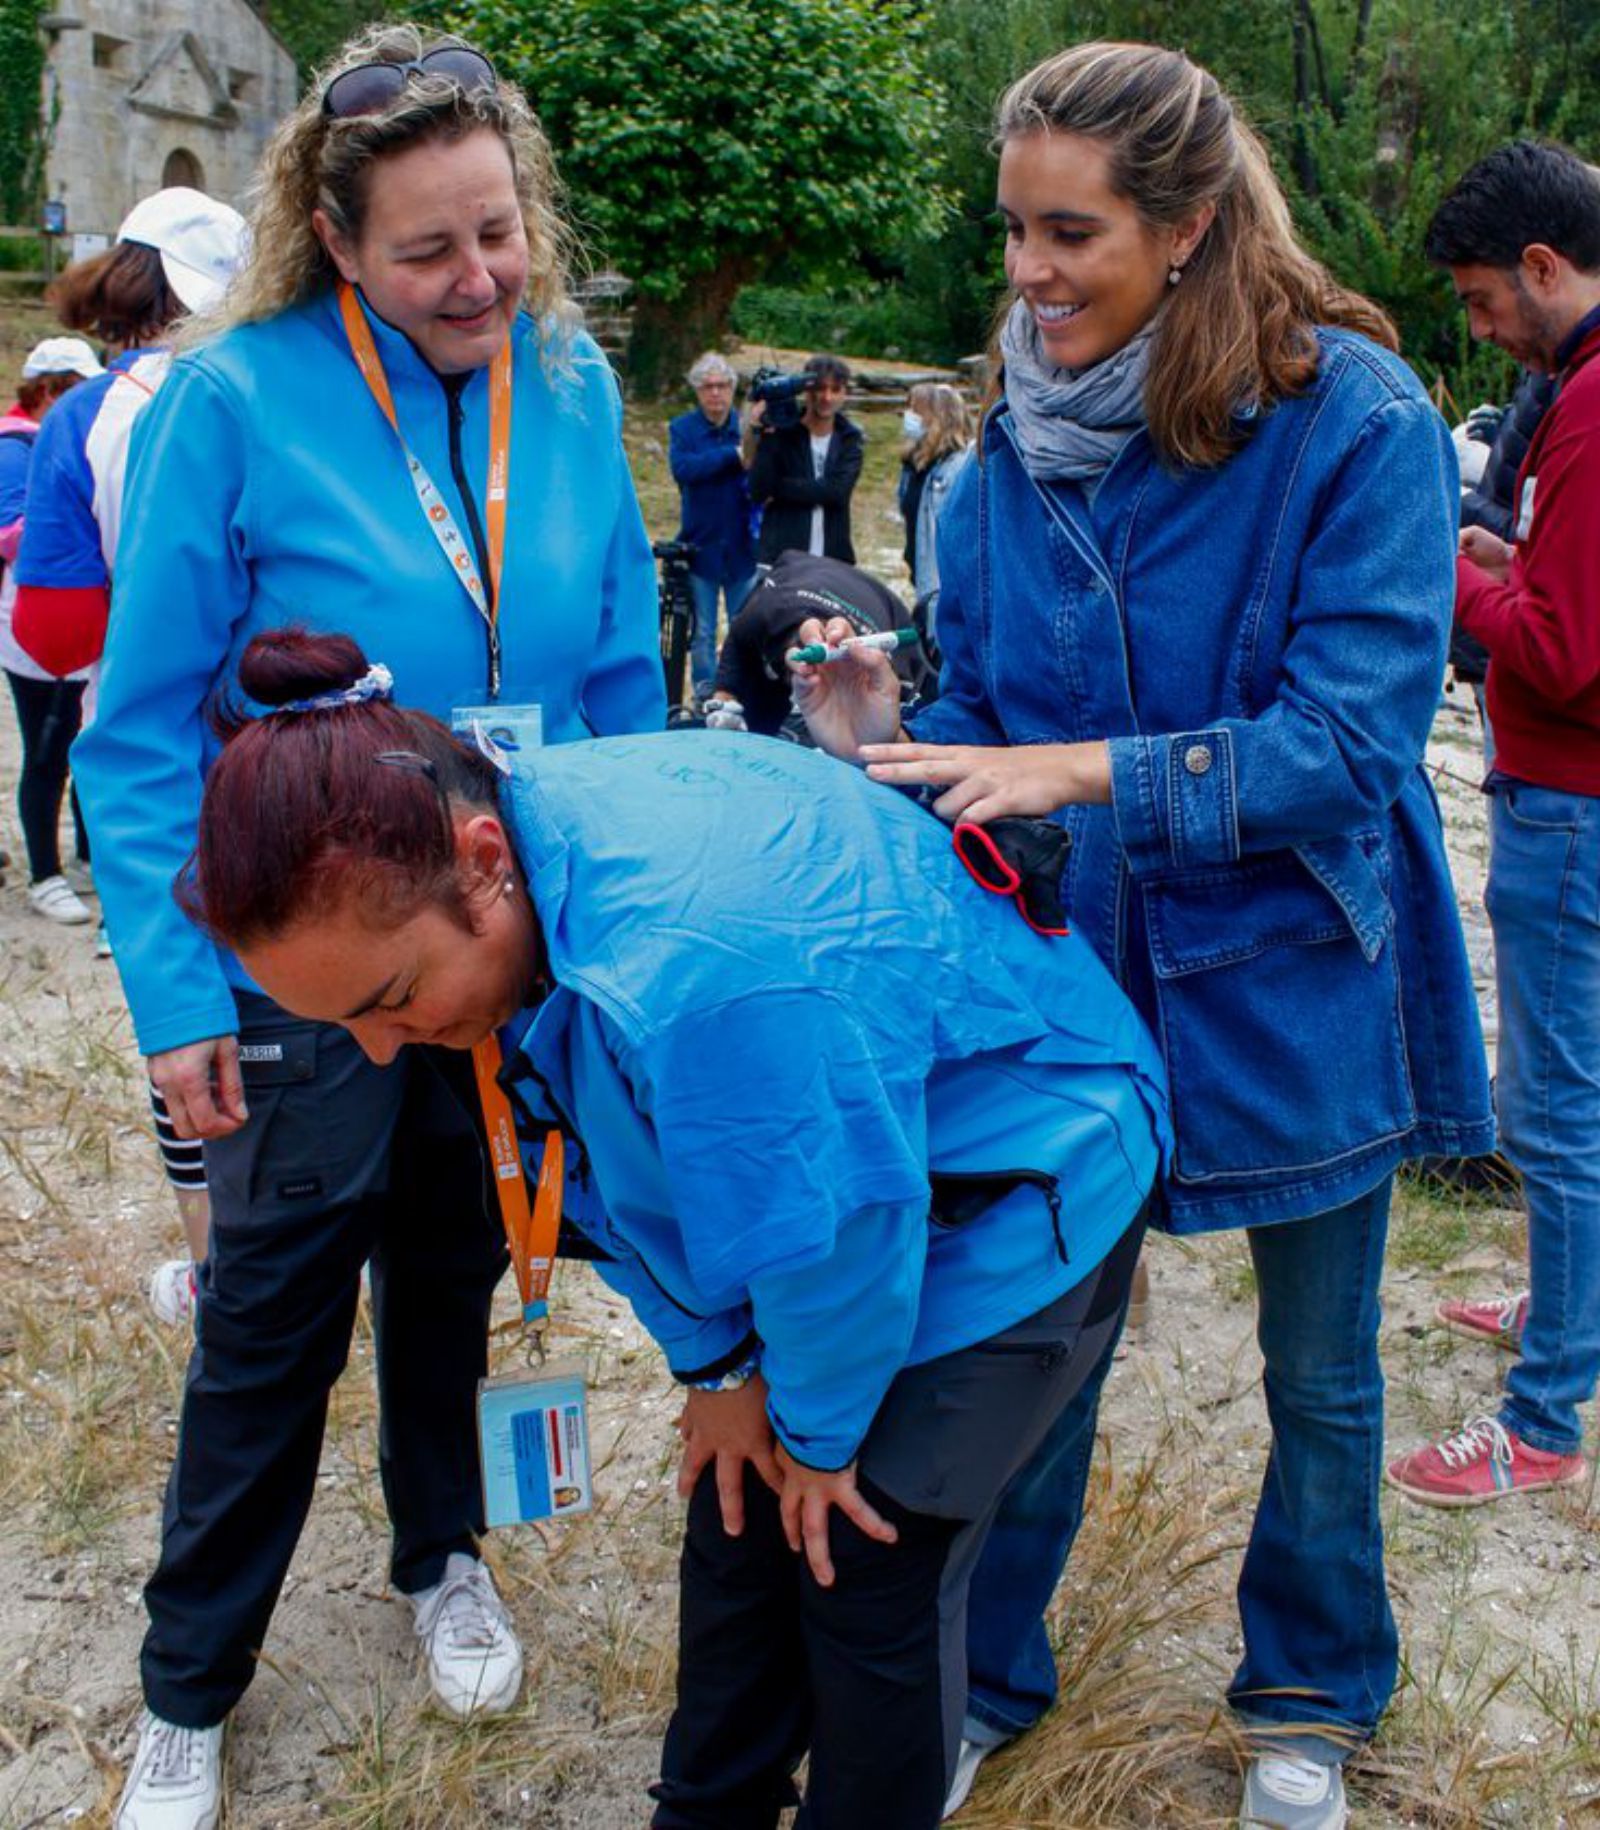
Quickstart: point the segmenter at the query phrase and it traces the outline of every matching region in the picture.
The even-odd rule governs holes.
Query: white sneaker
[[[66,862],[63,868],[63,874],[70,888],[81,897],[98,894],[95,885],[91,865],[78,860]]]
[[[220,1818],[222,1726],[191,1730],[164,1721],[147,1711],[143,1720],[138,1747],[113,1824],[113,1830],[215,1830]]]
[[[970,1796],[979,1766],[988,1755],[995,1751],[995,1747],[962,1738],[951,1784],[942,1811],[942,1820],[947,1820],[961,1810]]]
[[[68,883],[64,876],[58,874],[33,883],[28,890],[29,903],[35,912],[60,925],[84,925],[92,919],[90,911]]]
[[[1257,1755],[1247,1770],[1239,1821],[1244,1830],[1346,1830],[1348,1814],[1341,1767],[1290,1755]]]
[[[425,1650],[431,1687],[438,1702],[457,1717],[503,1713],[514,1704],[522,1684],[523,1664],[520,1644],[485,1564],[459,1551],[448,1558],[443,1582],[410,1597],[416,1611],[416,1632]]]
[[[192,1261],[186,1257],[162,1263],[152,1274],[148,1288],[149,1303],[160,1321],[173,1325],[191,1323],[196,1303],[195,1273]]]

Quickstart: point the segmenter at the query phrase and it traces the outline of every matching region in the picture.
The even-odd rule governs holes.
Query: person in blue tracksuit
[[[1114,1336],[1168,1135],[1159,1055],[1130,1005],[1077,936],[1041,933],[966,876],[943,826],[911,801],[816,753],[742,733],[662,733],[501,756],[393,703],[355,642],[289,630],[253,642],[239,676],[259,715],[239,714],[206,790],[194,863],[179,894],[286,1008],[342,1025],[379,1064],[431,1044],[472,1049],[498,1034],[507,1085],[538,1135],[555,1125],[577,1141],[582,1224],[686,1391],[679,1488],[691,1502],[682,1564],[680,1687],[655,1789],[655,1830],[768,1830],[794,1801],[793,1770],[810,1751],[805,1820],[819,1830],[933,1830],[957,1761],[965,1693],[965,1587],[1003,1489]]]
[[[206,711],[254,630],[291,619],[379,638],[404,693],[435,711],[494,701],[496,720],[549,742],[660,726],[665,714],[652,561],[621,443],[619,389],[597,346],[571,326],[548,150],[526,104],[472,48],[395,25],[348,45],[266,152],[250,260],[216,316],[198,327],[135,429],[98,715],[73,759],[104,862],[98,880],[139,1042],[180,1133],[205,1137],[212,1231],[142,1658],[147,1714],[117,1830],[208,1830],[219,1810],[221,1724],[248,1684],[314,1488],[329,1389],[344,1364],[364,1263],[370,1256],[382,1410],[381,1469],[393,1532],[392,1582],[412,1600],[435,1697],[456,1714],[509,1707],[521,1679],[517,1641],[476,1550],[484,1522],[473,1414],[492,1291],[505,1263],[471,1076],[429,1050],[380,1072],[337,1030],[283,1012],[173,904],[169,885],[192,844],[203,782],[216,751]]]
[[[1338,1830],[1348,1818],[1341,1763],[1373,1733],[1399,1671],[1378,1504],[1384,1438],[1378,1294],[1393,1172],[1407,1155],[1483,1151],[1493,1138],[1481,1035],[1436,804],[1422,764],[1442,677],[1452,601],[1457,480],[1447,434],[1375,306],[1340,287],[1299,248],[1264,151],[1215,80],[1177,51],[1090,43],[1059,53],[1019,80],[1000,105],[998,193],[1012,294],[1001,335],[1002,387],[939,524],[941,697],[900,729],[899,695],[872,656],[809,672],[795,691],[817,741],[888,783],[930,791],[947,819],[1053,816],[1069,834],[1064,907],[1162,1039],[1177,1137],[1159,1208],[1174,1232],[1248,1228],[1273,1445],[1239,1587],[1244,1650],[1228,1698],[1254,1742],[1239,1818],[1279,1830]],[[974,1756],[1031,1726],[1050,1705],[1057,1675],[1042,1617],[1081,1517],[1099,1381],[1088,1379],[1045,1450],[1011,1489],[974,1591],[969,1743]]]

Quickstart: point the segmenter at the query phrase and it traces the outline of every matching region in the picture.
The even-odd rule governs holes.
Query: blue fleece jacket
[[[1128,1002],[1083,940],[1036,935],[1010,904],[976,887],[953,853],[948,827],[900,795],[819,754],[760,737],[692,732],[577,745],[520,757],[505,797],[558,988],[509,1038],[507,1080],[536,1116],[563,1118],[581,1137],[598,1201],[577,1217],[615,1260],[600,1270],[628,1297],[680,1376],[715,1370],[758,1341],[776,1432],[798,1460],[828,1468],[849,1462],[897,1370],[985,1339],[1055,1299],[1099,1264],[1140,1208],[1169,1137],[1159,1054]],[[951,1176],[1001,1178],[964,1186],[983,1211],[956,1225]]]
[[[74,768],[96,842],[96,877],[141,1047],[148,1055],[236,1028],[231,987],[248,979],[181,916],[170,888],[193,843],[203,777],[216,749],[203,715],[209,694],[232,678],[243,646],[262,629],[292,622],[348,633],[393,671],[397,699],[447,717],[453,704],[482,702],[487,682],[487,629],[423,519],[399,443],[355,367],[332,294],[233,332],[179,361],[134,433],[122,543],[97,718],[74,749]],[[537,327],[524,315],[514,327],[514,409],[507,537],[499,617],[503,651],[503,701],[541,704],[545,742],[659,726],[665,714],[652,560],[621,444],[619,391],[601,353],[580,334],[564,367],[550,362]],[[482,512],[488,464],[488,371],[473,371],[453,395],[405,338],[368,312],[404,434],[467,536]]]

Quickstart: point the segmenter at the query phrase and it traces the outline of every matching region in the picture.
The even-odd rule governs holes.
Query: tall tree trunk
[[[655,392],[673,384],[701,351],[721,345],[738,291],[755,277],[755,263],[745,258],[728,258],[708,275],[694,281],[685,297],[669,301],[646,296],[638,300],[627,362],[630,381],[640,392]]]

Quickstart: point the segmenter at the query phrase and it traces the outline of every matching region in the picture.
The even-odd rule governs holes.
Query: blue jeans
[[[691,572],[689,578],[695,613],[695,629],[691,645],[691,683],[695,686],[715,678],[718,657],[717,630],[719,595],[725,600],[729,623],[743,606],[754,584],[756,571],[752,568],[750,572],[723,583]]]
[[[1496,1099],[1504,1149],[1522,1175],[1529,1214],[1531,1299],[1520,1354],[1507,1380],[1501,1417],[1506,1427],[1540,1450],[1570,1454],[1582,1445],[1577,1406],[1593,1397],[1600,1374],[1600,799],[1500,778],[1492,783],[1490,872],[1486,900],[1494,937],[1500,1021]]]
[[[1229,1702],[1249,1722],[1305,1727],[1293,1745],[1324,1761],[1340,1762],[1373,1731],[1397,1679],[1398,1642],[1384,1577],[1379,1501],[1383,1444],[1383,1380],[1377,1352],[1379,1296],[1391,1184],[1390,1178],[1339,1210],[1249,1231],[1259,1293],[1259,1335],[1273,1445],[1237,1592],[1246,1651],[1229,1689]],[[1038,1452],[1008,1489],[972,1585],[968,1621],[968,1738],[993,1744],[1031,1728],[1054,1700],[1058,1676],[1043,1619],[1081,1520],[1100,1392],[1114,1341]]]

